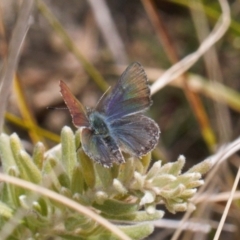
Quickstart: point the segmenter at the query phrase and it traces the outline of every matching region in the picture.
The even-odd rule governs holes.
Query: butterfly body
[[[150,90],[147,82],[147,78],[142,66],[138,63],[133,63],[126,69],[118,81],[116,85],[109,94],[101,99],[96,108],[88,111],[85,108],[73,95],[70,90],[64,82],[60,81],[60,86],[62,95],[72,117],[74,125],[81,128],[81,141],[84,152],[92,159],[106,167],[111,167],[113,162],[120,164],[124,162],[122,151],[127,153],[135,157],[140,157],[145,155],[155,147],[158,141],[160,132],[157,124],[151,119],[142,114],[151,105]]]
[[[89,116],[89,119],[90,127],[95,135],[102,135],[103,137],[106,136],[106,137],[109,136],[109,126],[104,116],[101,114],[97,112],[91,112]]]

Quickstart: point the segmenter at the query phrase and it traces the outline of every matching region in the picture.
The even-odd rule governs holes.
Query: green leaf
[[[59,182],[62,187],[70,188],[70,181],[69,176],[62,165],[62,164],[59,160],[54,157],[50,157],[49,160],[50,160],[49,163],[51,164],[51,168],[53,172],[54,172],[56,177],[57,177]]]
[[[45,199],[44,199],[40,197],[37,201],[41,208],[41,213],[43,216],[47,216],[48,214],[48,204]]]
[[[18,165],[20,165],[18,159],[18,155],[20,151],[20,150],[24,149],[22,147],[22,145],[19,138],[16,133],[13,133],[10,137],[10,144],[11,148],[15,161]]]
[[[146,155],[142,156],[141,160],[139,161],[141,161],[144,168],[144,172],[143,172],[144,174],[147,170],[151,162],[152,156],[152,152],[150,152]]]
[[[10,138],[10,143],[13,155],[18,168],[20,172],[20,177],[24,179],[25,180],[35,183],[40,183],[41,181],[41,172],[33,162],[31,158],[22,148],[20,140],[16,134],[12,134]]]
[[[125,188],[121,182],[117,179],[114,179],[113,182],[113,186],[117,192],[121,194],[122,195],[128,194],[126,193],[128,192],[127,188]]]
[[[158,161],[154,163],[146,175],[146,179],[151,179],[156,177],[157,176],[161,174],[159,174],[161,167],[161,161]]]
[[[168,173],[173,175],[176,176],[180,174],[183,167],[185,163],[185,157],[181,155],[182,156],[179,156],[178,160],[172,164],[171,168]]]
[[[72,131],[69,127],[64,127],[62,130],[61,134],[62,152],[62,157],[60,160],[66,171],[69,177],[70,175],[71,177],[74,168],[77,162],[76,150],[75,143],[75,137]]]
[[[145,211],[138,211],[136,212],[123,215],[116,215],[118,216],[112,215],[107,215],[103,213],[101,214],[102,216],[111,220],[114,220],[122,222],[126,221],[127,223],[132,222],[139,222],[150,221],[157,220],[162,218],[164,214],[164,212],[159,210],[158,211],[156,210],[154,214],[150,214]]]
[[[45,148],[43,144],[40,142],[38,142],[35,146],[33,152],[33,161],[40,171],[41,170],[42,170],[44,159]]]
[[[19,200],[19,196],[25,194],[26,191],[24,189],[17,186],[13,184],[6,184],[7,188],[8,188],[8,192],[9,200],[8,204],[13,204],[13,208],[14,206],[15,208],[20,206]],[[9,175],[15,177],[19,177],[19,173],[15,166],[13,167],[11,167],[8,172]]]
[[[164,197],[166,199],[175,198],[183,192],[186,188],[183,184],[179,184],[176,188],[171,189],[171,188],[167,190],[161,190],[161,191],[160,195]]]
[[[130,181],[133,177],[135,169],[134,166],[133,160],[134,159],[131,158],[127,159],[125,163],[120,165],[119,169],[119,173],[118,177],[119,181],[121,181],[125,187],[126,186],[129,185]]]
[[[21,150],[18,155],[18,165],[20,170],[21,168],[21,177],[26,180],[27,180],[33,183],[39,184],[41,182],[42,178],[40,170],[38,168],[34,163],[29,155],[23,150]],[[20,165],[22,166],[19,166]]]
[[[200,164],[195,165],[186,172],[187,173],[191,173],[195,172],[198,173],[205,174],[210,170],[213,165],[213,163],[212,159],[206,159],[205,161],[198,163]]]
[[[77,153],[78,158],[82,171],[83,176],[86,183],[88,187],[93,188],[94,188],[96,180],[95,173],[94,169],[93,162],[85,153],[82,149],[79,149]]]
[[[111,169],[110,168],[106,168],[99,164],[95,164],[95,172],[97,173],[96,175],[99,180],[96,182],[100,182],[104,189],[106,189],[110,187],[111,187],[113,181]]]
[[[4,216],[2,217],[9,219],[13,216],[13,211],[9,206],[4,203],[0,201],[0,216]]]
[[[15,166],[16,166],[16,162],[15,162],[10,143],[10,139],[9,136],[3,133],[0,136],[0,153],[1,157],[2,167],[4,173],[7,173],[10,167]]]
[[[75,146],[77,152],[81,147],[81,131],[79,128],[75,133]]]
[[[43,168],[43,172],[42,185],[49,189],[53,189],[55,191],[59,192],[61,188],[61,185],[57,176],[53,168],[58,164],[57,161],[54,157],[49,155],[45,161],[44,164]]]
[[[122,215],[132,213],[137,211],[139,207],[137,203],[130,203],[119,201],[112,199],[108,199],[102,204],[100,204],[94,203],[93,206],[98,209],[102,211],[103,213],[111,215]]]
[[[168,174],[163,174],[159,176],[158,176],[153,179],[151,183],[153,187],[154,186],[160,188],[162,188],[168,185],[172,182],[174,182],[178,179],[176,177]]]
[[[78,193],[82,194],[84,190],[84,180],[82,170],[79,163],[76,163],[78,164],[74,167],[72,176],[71,185],[71,190],[73,194]]]

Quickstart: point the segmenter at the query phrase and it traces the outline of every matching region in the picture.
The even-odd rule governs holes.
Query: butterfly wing
[[[137,114],[129,116],[120,119],[112,123],[111,128],[112,133],[116,136],[116,140],[122,150],[134,156],[140,157],[147,154],[150,151],[155,148],[159,138],[160,131],[158,125],[154,121],[147,117],[141,114]]]
[[[98,135],[94,134],[92,130],[88,128],[84,128],[81,132],[81,139],[82,147],[85,153],[92,159],[106,167],[111,167],[113,162],[120,164],[124,162],[125,162],[117,144],[112,137],[109,136],[105,137],[101,136],[103,135]]]
[[[148,85],[148,82],[146,74],[143,68],[139,63],[135,62],[130,65],[123,73],[119,79],[117,83],[109,95],[100,102],[98,111],[99,110],[104,112],[108,121],[111,122],[115,121],[115,120],[128,115],[134,114],[137,112],[141,112],[148,108],[151,104],[150,93],[150,89]]]
[[[87,127],[89,126],[89,122],[86,111],[83,105],[77,100],[68,87],[63,81],[60,81],[60,91],[64,100],[65,104],[66,102],[67,107],[69,110],[72,117],[73,124],[77,127]]]

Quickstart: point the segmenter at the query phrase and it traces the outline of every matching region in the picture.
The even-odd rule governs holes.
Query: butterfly
[[[136,61],[127,67],[109,94],[104,94],[100,99],[96,107],[92,109],[86,108],[78,101],[64,82],[60,80],[60,91],[66,105],[70,112],[73,123],[76,127],[80,128],[81,140],[81,146],[84,152],[93,160],[101,164],[105,167],[111,167],[113,163],[121,164],[125,162],[122,151],[134,157],[141,157],[154,149],[158,142],[160,131],[158,125],[151,119],[142,114],[149,108],[152,102],[150,96],[150,89],[148,85],[148,81],[147,76],[141,64]]]

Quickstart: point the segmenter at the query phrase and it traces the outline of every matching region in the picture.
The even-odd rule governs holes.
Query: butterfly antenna
[[[110,90],[111,86],[109,87],[108,88],[100,98],[97,103],[94,109],[96,109],[99,104],[101,101],[105,96],[109,90]]]
[[[62,107],[60,108],[56,107],[46,107],[46,109],[51,110],[65,110],[69,108],[66,107]]]

